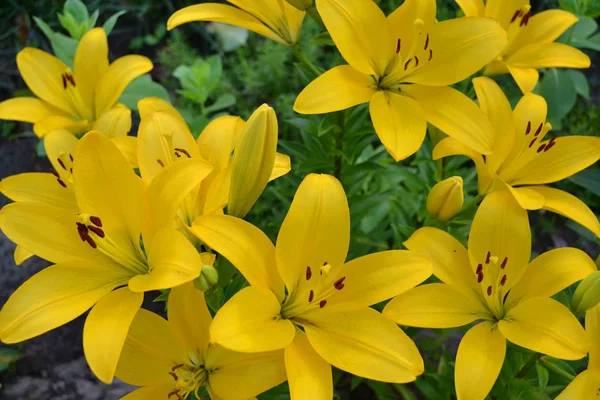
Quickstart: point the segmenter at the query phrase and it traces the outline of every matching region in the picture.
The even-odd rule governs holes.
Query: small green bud
[[[456,215],[462,207],[464,202],[463,183],[463,179],[459,176],[454,176],[438,183],[432,188],[428,196],[426,208],[430,215],[442,222],[445,222]]]
[[[600,270],[589,275],[583,280],[579,284],[572,298],[571,307],[575,315],[581,314],[594,307],[600,303]]]
[[[213,266],[203,264],[202,268],[201,273],[194,281],[194,286],[199,290],[206,292],[216,285],[218,281],[219,277],[218,272]]]
[[[286,0],[287,2],[296,8],[300,10],[304,11],[311,7],[313,3],[313,0]]]

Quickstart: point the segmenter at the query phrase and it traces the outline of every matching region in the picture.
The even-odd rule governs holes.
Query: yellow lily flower
[[[63,128],[74,133],[80,133],[90,131],[96,122],[100,121],[103,115],[111,110],[128,84],[137,77],[150,71],[154,65],[148,58],[138,55],[128,55],[120,58],[109,64],[106,32],[101,28],[94,28],[84,35],[77,48],[74,61],[74,72],[57,58],[38,49],[27,47],[17,54],[17,65],[24,81],[37,98],[19,97],[0,102],[0,119],[28,122],[34,124],[34,132],[40,137],[44,137],[47,133],[56,129]]]
[[[576,16],[566,11],[557,9],[547,10],[532,16],[530,0],[487,0],[484,6],[483,0],[455,0],[467,16],[481,17],[483,16],[493,18],[499,22],[508,34],[508,42],[498,57],[486,66],[485,73],[489,75],[505,74],[510,73],[524,94],[533,90],[539,78],[538,68],[589,68],[591,63],[590,59],[585,53],[571,46],[553,42],[558,38],[572,25],[579,20]]]
[[[181,206],[178,216],[179,225],[183,232],[187,232],[186,226],[191,226],[196,217],[207,213],[221,212],[230,198],[240,199],[249,196],[250,189],[254,190],[252,206],[268,182],[284,175],[291,170],[289,156],[275,152],[277,133],[276,122],[267,124],[265,119],[267,114],[276,120],[273,110],[265,105],[258,108],[247,123],[238,117],[226,116],[215,119],[205,128],[196,142],[182,116],[169,104],[158,98],[148,98],[139,102],[138,107],[142,118],[138,135],[138,154],[141,176],[145,182],[150,183],[160,171],[172,164],[188,158],[206,160],[213,166],[211,173],[203,180],[201,185],[190,192]],[[261,167],[254,172],[268,168],[267,174],[255,188],[245,188],[240,184],[232,183],[242,170],[247,168],[245,163],[236,162],[240,148],[245,148],[246,156],[261,161],[255,165]],[[252,143],[243,144],[257,135],[266,134],[266,130],[270,130],[268,151],[263,153],[262,148],[252,149]],[[270,163],[266,164],[263,159],[271,158]],[[246,174],[246,184],[252,184]]]
[[[168,303],[168,321],[144,309],[138,311],[131,325],[116,372],[118,378],[128,383],[143,387],[123,397],[122,400],[162,400],[171,399],[186,400],[193,393],[196,399],[202,399],[199,393],[203,388],[207,389],[212,399],[247,400],[285,381],[286,376],[282,350],[262,353],[237,353],[209,342],[209,329],[212,319],[204,299],[204,294],[188,283],[171,290]]]
[[[433,274],[443,282],[420,286],[392,299],[382,313],[401,325],[434,328],[452,328],[480,321],[468,331],[461,341],[456,358],[455,381],[458,400],[482,400],[488,394],[497,378],[505,358],[506,340],[530,350],[563,359],[572,360],[583,358],[590,347],[590,341],[576,317],[564,306],[550,297],[579,280],[584,278],[596,269],[593,261],[583,251],[572,248],[561,248],[544,253],[530,262],[531,238],[527,214],[507,192],[497,192],[486,197],[476,213],[468,240],[468,251],[460,242],[444,231],[428,227],[417,230],[404,244],[408,249],[428,256],[433,264]]]
[[[425,138],[427,121],[451,136],[471,144],[478,151],[487,155],[492,149],[492,130],[484,116],[467,96],[447,86],[467,78],[495,57],[506,44],[506,35],[498,23],[488,18],[464,18],[435,23],[436,0],[407,0],[387,18],[373,1],[339,0],[316,0],[317,8],[338,49],[348,64],[333,68],[316,79],[301,92],[294,105],[295,111],[304,114],[319,114],[342,110],[360,104],[369,102],[374,128],[382,143],[396,161],[409,157],[419,149]]]
[[[591,400],[596,399],[600,399],[600,305],[598,305],[587,311],[585,319],[586,330],[592,340],[592,346],[589,352],[588,368],[577,376],[555,400],[578,400],[587,399]]]
[[[194,21],[214,21],[247,29],[282,44],[293,47],[298,41],[303,21],[306,14],[283,0],[228,0],[233,6],[215,3],[204,3],[186,7],[175,12],[169,19],[167,23],[167,29],[170,30],[182,24]]]
[[[191,229],[204,243],[232,262],[252,286],[241,290],[219,310],[210,328],[211,343],[218,344],[231,350],[250,353],[285,349],[285,362],[292,398],[331,399],[333,394],[331,365],[356,375],[387,382],[407,382],[415,380],[424,370],[423,361],[414,343],[402,330],[369,306],[378,303],[419,284],[431,275],[431,266],[427,259],[407,251],[395,250],[368,255],[345,263],[349,245],[350,221],[347,200],[340,182],[331,176],[310,174],[301,183],[279,233],[276,246],[256,227],[240,219],[223,215],[203,215],[197,219]]]
[[[41,202],[18,202],[7,205],[0,212],[0,228],[10,239],[37,255],[55,264],[36,274],[15,291],[0,311],[0,339],[5,343],[16,343],[40,335],[77,317],[92,308],[87,318],[83,335],[84,352],[92,370],[101,380],[108,382],[112,380],[122,346],[131,322],[142,303],[143,292],[173,287],[195,279],[199,275],[202,264],[208,264],[182,234],[171,228],[177,209],[178,202],[210,172],[211,166],[203,160],[189,160],[166,169],[156,179],[157,184],[143,185],[115,144],[100,132],[89,132],[79,143],[73,157],[73,189],[77,206],[75,210]],[[163,207],[149,209],[150,198]]]
[[[479,182],[479,193],[483,195],[498,190],[509,190],[522,207],[529,210],[545,209],[567,217],[582,225],[600,237],[600,224],[594,213],[580,200],[571,194],[546,186],[529,186],[547,184],[564,179],[588,167],[600,159],[600,137],[572,136],[559,137],[555,134],[548,140],[543,140],[552,127],[546,122],[547,104],[543,97],[530,93],[524,95],[513,111],[506,97],[498,85],[491,79],[484,77],[472,79],[480,106],[494,128],[495,139],[491,154],[483,155],[473,150],[469,142],[460,142],[453,138],[445,138],[434,148],[433,159],[454,155],[465,155],[473,160],[477,169]]]

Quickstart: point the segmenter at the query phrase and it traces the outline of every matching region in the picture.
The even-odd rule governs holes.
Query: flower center
[[[528,144],[528,149],[536,149],[536,153],[546,152],[556,145],[555,139],[559,136],[555,134],[549,141],[545,143],[541,143],[546,134],[552,129],[552,125],[547,122],[545,123],[540,123],[533,135],[531,139]],[[532,126],[531,121],[528,121],[527,127],[525,132],[525,136],[529,136],[532,130]],[[539,146],[534,147],[538,142]]]
[[[73,172],[73,164],[74,160],[73,156],[69,152],[68,156],[64,151],[61,151],[56,159],[58,166],[60,166],[59,171],[53,170],[55,169],[50,169],[50,173],[51,173],[57,178],[57,182],[64,188],[68,187],[67,183],[70,183]]]
[[[490,309],[497,318],[500,319],[504,316],[504,298],[508,290],[506,286],[509,278],[506,268],[508,264],[508,257],[501,258],[493,255],[488,250],[485,260],[477,265],[475,273],[477,282],[480,284],[484,298]]]
[[[189,394],[194,393],[196,399],[202,398],[199,393],[199,390],[203,388],[207,380],[207,371],[205,370],[203,365],[197,365],[194,363],[189,364],[179,364],[174,366],[168,374],[175,380],[175,389],[167,394],[169,399],[185,400]]]
[[[67,69],[61,76],[63,88],[72,107],[73,107],[77,114],[76,116],[80,118],[81,120],[94,121],[93,111],[88,108],[83,100],[79,91],[77,87],[75,79],[70,69]]]

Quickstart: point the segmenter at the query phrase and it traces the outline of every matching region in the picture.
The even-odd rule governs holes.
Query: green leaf
[[[539,388],[543,391],[546,387],[548,383],[549,379],[549,374],[548,370],[544,367],[538,364],[535,365],[538,380],[538,384]]]
[[[122,10],[117,12],[110,17],[106,20],[102,27],[105,31],[107,35],[111,35],[110,34],[114,28],[119,17],[125,14],[128,11]]]
[[[36,149],[36,155],[40,158],[46,158],[47,156],[44,144],[44,140],[42,139],[41,139],[37,142],[36,146],[35,151]]]
[[[335,44],[329,32],[325,31],[314,37],[311,40],[313,43],[323,45],[335,46]]]
[[[567,178],[576,184],[593,193],[600,197],[600,170],[596,169],[587,169]]]
[[[89,14],[86,5],[80,0],[67,0],[64,4],[63,11],[64,14],[69,14],[73,16],[78,22],[83,22],[83,21],[87,22],[89,18]]]
[[[167,89],[159,83],[153,81],[148,73],[137,78],[130,83],[122,94],[118,101],[118,102],[123,104],[130,109],[137,110],[137,103],[138,101],[147,97],[158,97],[166,101],[171,102]]]
[[[50,42],[52,48],[55,56],[65,63],[68,66],[72,68],[74,61],[75,53],[78,45],[78,41],[61,33],[54,32],[44,21],[34,16],[33,17],[34,21]]]
[[[559,4],[561,8],[567,11],[574,13],[576,13],[578,8],[578,0],[559,0]]]
[[[351,381],[351,385],[350,390],[353,391],[363,382],[364,378],[357,376],[353,376]]]
[[[581,71],[569,69],[567,73],[573,82],[576,93],[580,95],[589,101],[590,95],[590,89],[587,78]]]
[[[541,83],[541,93],[548,103],[548,116],[551,123],[555,129],[561,129],[563,118],[567,116],[576,103],[577,95],[574,83],[566,71],[555,69],[548,69]]]
[[[232,94],[228,93],[220,96],[216,99],[214,103],[204,109],[206,113],[211,113],[225,109],[231,107],[236,104],[236,97]]]
[[[91,30],[96,25],[99,15],[99,11],[100,10],[96,9],[91,16],[87,25],[87,31]]]
[[[0,348],[0,372],[7,370],[10,366],[12,364],[19,360],[23,356],[20,352],[15,349],[9,348]]]

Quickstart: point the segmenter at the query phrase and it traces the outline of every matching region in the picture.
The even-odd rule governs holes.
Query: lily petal
[[[584,330],[577,319],[565,306],[550,298],[534,297],[519,303],[507,312],[505,316],[498,324],[500,330],[509,341],[531,350],[565,360],[577,360],[585,357],[590,346],[590,342]]]
[[[396,42],[392,38],[390,27],[384,14],[377,4],[371,1],[337,0],[317,0],[316,5],[325,25],[338,49],[346,61],[357,70],[368,75],[383,76],[396,48]]]
[[[137,145],[138,141],[136,136],[119,136],[117,137],[113,137],[112,141],[116,146],[125,158],[131,168],[139,168],[137,157]]]
[[[510,21],[516,11],[519,10],[524,6],[529,3],[530,0],[487,0],[485,9],[484,16],[492,18],[499,22],[506,31],[510,25]]]
[[[171,382],[158,385],[145,387],[140,388],[132,392],[121,398],[121,400],[161,400],[167,398],[169,394],[175,390],[175,386],[172,381]]]
[[[413,23],[419,18],[423,23],[423,30],[428,30],[429,27],[435,23],[436,13],[437,9],[435,0],[408,0],[403,2],[400,6],[387,17],[393,38],[401,38],[402,42],[406,44],[410,44],[415,40],[416,30]],[[409,54],[411,46],[403,45],[400,49],[400,54],[402,59],[406,59]]]
[[[55,107],[36,98],[30,97],[17,97],[0,102],[0,119],[7,120],[35,123],[51,115],[61,115],[65,117],[70,116],[61,110]]]
[[[423,361],[415,344],[396,324],[373,309],[367,308],[350,311],[336,311],[333,307],[328,310],[318,310],[304,316],[310,322],[303,326],[310,343],[317,353],[327,361],[338,368],[356,375],[385,382],[404,383],[414,381],[424,370]]]
[[[483,0],[456,0],[456,2],[467,17],[478,17],[483,16],[485,10],[485,6]]]
[[[84,133],[90,130],[91,124],[86,120],[81,121],[73,118],[73,117],[62,114],[60,115],[50,115],[36,122],[33,127],[34,133],[40,138],[44,138],[49,133],[58,129],[63,129],[73,133]]]
[[[304,332],[297,330],[295,337],[293,342],[285,348],[285,365],[291,394],[295,399],[304,400],[330,400],[333,396],[333,382],[331,365],[326,361],[313,349]]]
[[[210,327],[211,342],[235,351],[246,352],[259,352],[283,349],[293,341],[295,333],[295,327],[290,321],[281,318],[281,304],[273,294],[250,286],[243,289],[235,295],[218,311]]]
[[[294,110],[299,113],[304,114],[319,114],[332,112],[346,109],[370,101],[373,96],[376,92],[375,82],[371,76],[357,70],[349,65],[343,65],[332,68],[311,82],[298,96],[294,105]]]
[[[557,213],[574,221],[580,224],[588,229],[598,237],[600,237],[600,222],[592,210],[582,201],[578,198],[562,190],[541,186],[527,187],[545,197],[544,209],[553,212]]]
[[[92,129],[100,132],[111,138],[121,137],[126,136],[131,129],[132,124],[131,117],[131,110],[124,106],[117,105],[99,116],[94,124]]]
[[[412,99],[408,97],[384,91],[379,91],[372,98],[370,105],[370,112],[375,130],[380,139],[392,157],[397,161],[403,160],[417,152],[421,146],[424,140],[426,132],[426,116],[419,104]]]
[[[71,180],[73,163],[72,159],[76,152],[79,141],[72,133],[64,129],[59,129],[49,132],[44,139],[44,146],[48,159],[63,182],[68,188],[72,189],[72,185]]]
[[[94,98],[97,84],[106,73],[109,67],[108,52],[108,45],[107,36],[105,30],[101,28],[93,28],[86,33],[81,39],[76,51],[74,61],[74,72],[78,90],[85,104],[90,111],[94,106]]]
[[[420,286],[406,292],[392,299],[383,310],[383,315],[391,319],[400,325],[433,328],[451,328],[466,325],[478,319],[489,317],[490,314],[483,301],[471,296],[467,296],[452,286],[440,283],[434,283]]]
[[[570,46],[560,43],[538,43],[524,47],[511,56],[506,58],[505,63],[510,66],[529,68],[550,68],[554,67],[567,68],[589,68],[591,63],[590,58],[580,50]]]
[[[211,163],[215,168],[216,172],[226,168],[229,164],[232,152],[241,139],[246,123],[242,118],[233,116],[222,116],[210,122],[204,129],[197,139],[197,143],[201,156]]]
[[[150,386],[170,383],[173,388],[173,378],[169,373],[174,365],[184,363],[187,358],[186,352],[171,329],[168,322],[159,316],[144,309],[139,309],[132,322],[124,344],[116,371],[116,377],[130,384],[138,386]]]
[[[169,294],[168,309],[168,318],[169,324],[174,332],[182,338],[187,349],[204,349],[208,348],[209,342],[209,327],[212,321],[212,318],[205,302],[204,293],[196,289],[192,283],[188,283],[173,288]]]
[[[501,190],[507,190],[513,195],[515,199],[521,207],[527,210],[540,210],[544,205],[545,201],[545,197],[527,187],[515,188],[509,185],[505,182],[501,180],[497,180],[495,183],[496,188],[497,186]]]
[[[354,305],[367,307],[393,297],[415,287],[431,276],[432,269],[430,261],[426,258],[410,251],[400,250],[392,250],[367,255],[353,260],[344,265],[341,273],[345,278],[344,282],[345,286],[343,290],[337,292],[329,300],[329,304],[350,303]]]
[[[538,82],[539,78],[539,73],[536,68],[531,68],[511,66],[507,65],[508,70],[521,90],[525,94],[531,92],[536,86]]]
[[[176,108],[172,104],[165,100],[159,97],[147,97],[138,101],[137,105],[139,114],[142,118],[149,114],[153,112],[162,111],[166,112],[180,119],[183,124],[186,124],[184,119]]]
[[[600,304],[594,307],[586,312],[585,318],[585,322],[586,330],[589,334],[592,339],[592,345],[589,351],[589,355],[588,368],[591,369],[600,370],[600,342],[596,339],[600,337]]]
[[[552,9],[543,11],[532,16],[528,21],[527,25],[521,29],[518,35],[518,40],[512,40],[511,45],[504,49],[504,54],[511,54],[516,50],[531,44],[542,43],[552,43],[560,36],[571,26],[577,22],[578,18],[573,13],[558,9]]]
[[[460,342],[456,358],[455,381],[458,400],[484,399],[492,388],[500,372],[504,361],[506,350],[506,340],[498,328],[490,322],[482,322],[469,330]]]
[[[119,58],[110,64],[102,78],[97,82],[95,96],[95,109],[96,115],[100,115],[112,107],[117,101],[129,83],[138,77],[152,70],[153,66],[152,62],[146,57],[138,55],[128,55]]]
[[[128,288],[120,288],[104,296],[92,309],[86,319],[83,332],[83,347],[85,356],[90,368],[99,379],[106,383],[111,383],[114,377],[118,362],[131,324],[143,301],[143,294],[131,292]]]
[[[269,182],[276,179],[287,174],[287,173],[291,171],[291,160],[289,156],[281,153],[276,153],[275,163],[270,177],[269,178]]]
[[[38,202],[68,210],[77,210],[77,204],[75,200],[74,193],[61,185],[53,174],[49,173],[31,172],[8,176],[0,181],[0,193],[12,200],[16,202]]]
[[[234,217],[222,215],[203,215],[198,218],[190,229],[198,238],[230,261],[242,274],[251,285],[266,292],[273,292],[281,301],[284,297],[284,286],[276,268],[275,249],[269,238],[259,229],[247,222]]]
[[[34,256],[34,254],[22,246],[21,245],[17,245],[14,251],[14,255],[13,255],[15,263],[18,266],[25,262],[25,261]]]
[[[555,400],[569,400],[594,399],[597,395],[598,391],[600,391],[600,370],[589,369],[579,374],[566,388],[566,389],[557,396]]]
[[[128,276],[126,271],[111,263],[99,264],[83,259],[55,265],[46,268],[36,274],[20,286],[12,295],[4,305],[0,314],[0,339],[5,343],[17,343],[45,333],[72,320],[81,315],[116,287],[126,282]]]
[[[449,87],[434,87],[415,84],[411,85],[402,85],[401,90],[408,96],[414,99],[424,110],[428,122],[435,126],[447,134],[480,153],[486,155],[491,153],[493,148],[493,129],[485,115],[474,102],[465,95],[458,91]]]
[[[300,185],[295,195],[289,210],[280,229],[276,246],[277,268],[290,294],[294,291],[301,280],[305,279],[307,266],[317,269],[327,263],[333,266],[342,265],[346,258],[349,245],[350,231],[350,218],[348,205],[344,190],[340,182],[330,175],[309,174]]]
[[[527,299],[534,297],[550,297],[578,281],[582,280],[590,274],[596,271],[596,267],[594,261],[585,253],[579,249],[571,248],[561,248],[546,252],[536,258],[528,265],[525,273],[517,283],[512,288],[505,302],[505,306],[509,308]]]

